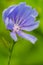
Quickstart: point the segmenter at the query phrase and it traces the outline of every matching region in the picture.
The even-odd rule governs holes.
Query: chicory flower
[[[37,40],[37,38],[29,34],[27,34],[24,32],[22,31],[26,30],[24,31],[29,31],[29,32],[34,30],[34,29],[38,28],[39,24],[39,21],[36,21],[36,17],[38,16],[38,12],[34,9],[31,7],[26,5],[26,3],[20,3],[19,5],[15,5],[11,6],[4,10],[2,15],[3,17],[3,19],[7,29],[10,30],[10,35],[14,41],[17,41],[18,40],[16,34],[17,34],[23,38],[27,39],[28,40],[34,44]]]

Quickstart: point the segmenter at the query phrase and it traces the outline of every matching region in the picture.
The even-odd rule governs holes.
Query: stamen
[[[14,32],[18,32],[20,30],[20,26],[18,24],[14,24],[13,30]]]

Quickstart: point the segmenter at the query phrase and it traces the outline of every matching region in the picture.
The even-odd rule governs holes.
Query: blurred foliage
[[[3,10],[11,5],[20,3],[21,2],[26,2],[26,4],[32,6],[33,8],[37,8],[36,9],[39,13],[39,18],[38,19],[40,20],[40,24],[39,28],[31,32],[28,32],[33,35],[34,35],[38,38],[38,42],[37,40],[36,44],[32,45],[34,44],[32,44],[28,41],[24,39],[23,40],[20,36],[18,42],[15,44],[14,49],[12,54],[11,65],[43,65],[43,0],[0,0],[0,65],[7,65],[8,63],[9,47],[12,45],[13,41],[12,39],[11,39],[9,31],[6,30],[5,25],[2,19],[2,12]]]

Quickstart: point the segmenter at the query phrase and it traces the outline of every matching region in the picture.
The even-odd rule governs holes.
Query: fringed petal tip
[[[38,16],[38,13],[36,9],[34,8],[32,11],[32,12],[31,16],[35,18],[36,17]]]
[[[5,9],[2,13],[2,18],[4,21],[5,16],[4,18],[4,15],[7,9]]]
[[[34,36],[34,41],[30,42],[33,44],[35,44],[36,43],[38,39],[35,37]]]
[[[39,19],[37,22],[36,20],[37,25],[36,29],[39,27],[40,21]]]
[[[26,5],[26,2],[22,2],[21,1],[20,6],[21,4]]]

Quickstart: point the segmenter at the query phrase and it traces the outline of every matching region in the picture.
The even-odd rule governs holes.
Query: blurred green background
[[[8,65],[8,61],[9,51],[9,46],[10,48],[13,42],[13,40],[11,39],[9,31],[6,30],[5,25],[2,19],[2,12],[3,10],[11,5],[15,4],[19,4],[21,2],[26,2],[26,4],[32,6],[33,8],[37,8],[35,9],[37,10],[39,14],[38,18],[40,21],[40,23],[39,28],[31,32],[28,33],[31,34],[37,37],[38,38],[38,42],[37,40],[36,44],[33,45],[33,44],[26,40],[21,38],[22,37],[19,37],[18,42],[15,44],[14,49],[12,55],[11,61],[11,65],[43,65],[43,0],[0,0],[0,65]]]

